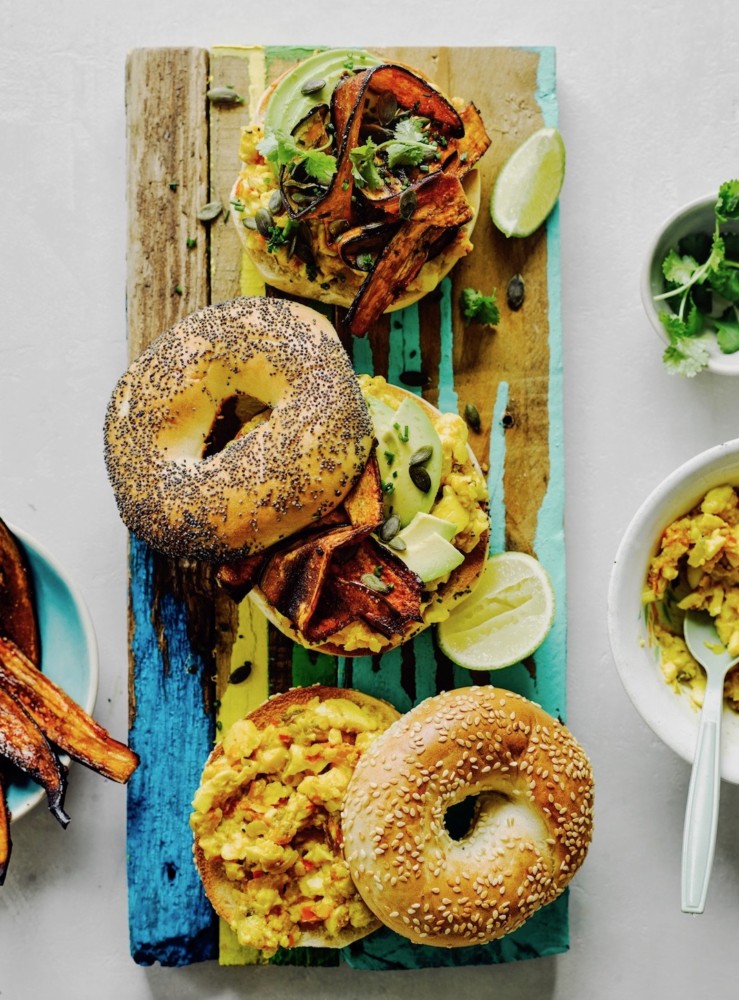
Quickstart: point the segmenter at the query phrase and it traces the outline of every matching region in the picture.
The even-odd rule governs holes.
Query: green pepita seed
[[[523,278],[520,274],[515,274],[510,280],[507,286],[506,299],[509,308],[513,311],[518,311],[523,305],[525,293],[525,286]]]
[[[377,593],[385,594],[390,592],[392,588],[373,573],[365,573],[360,577],[361,582],[369,589]]]
[[[428,493],[431,488],[431,478],[428,472],[421,465],[411,465],[409,469],[409,475],[412,482],[423,494]]]
[[[233,87],[225,86],[217,86],[209,89],[206,93],[208,99],[212,104],[227,105],[235,105],[243,103],[243,98],[235,91]]]
[[[219,216],[223,210],[223,205],[218,199],[205,204],[198,212],[197,215],[198,220],[202,222],[208,222],[213,220]]]
[[[264,207],[260,207],[255,214],[255,219],[257,231],[265,238],[270,238],[271,231],[274,226],[274,220],[270,211]]]
[[[229,684],[239,684],[246,680],[250,675],[252,671],[252,663],[249,661],[245,661],[244,663],[232,671],[229,677]]]
[[[253,230],[257,229],[256,221],[254,217],[248,216],[242,219],[244,227]]]
[[[432,446],[426,445],[416,450],[411,456],[409,460],[409,465],[412,466],[421,465],[427,462],[432,457],[433,451]]]
[[[280,191],[276,189],[271,193],[268,203],[268,210],[274,214],[281,214],[284,209],[282,198]]]
[[[380,538],[385,542],[389,542],[396,536],[400,529],[401,525],[399,517],[395,514],[391,514],[379,529]]]
[[[400,218],[406,221],[411,219],[417,206],[417,194],[413,188],[407,188],[401,195],[399,199],[398,208]]]
[[[378,99],[376,109],[378,117],[383,124],[388,124],[395,116],[398,110],[398,104],[394,94],[388,91],[381,94]]]
[[[404,540],[397,536],[391,539],[388,543],[389,547],[399,552],[402,552],[406,550],[407,546]]]
[[[481,428],[481,421],[479,413],[475,405],[471,403],[466,403],[464,413],[465,419],[470,427],[476,432],[480,432]]]
[[[300,88],[303,95],[309,95],[317,92],[323,89],[326,85],[326,81],[324,78],[316,77],[305,81]]]

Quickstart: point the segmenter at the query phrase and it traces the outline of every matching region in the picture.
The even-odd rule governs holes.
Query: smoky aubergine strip
[[[14,643],[0,636],[0,687],[19,704],[52,743],[73,758],[114,781],[125,783],[138,765],[138,756],[127,746],[117,741],[70,697],[46,675],[39,671]]]
[[[4,687],[0,684],[0,754],[29,776],[46,791],[49,810],[64,828],[70,820],[63,808],[66,785],[66,776],[61,764],[43,733],[22,707]]]
[[[12,841],[10,831],[10,815],[6,791],[7,779],[5,773],[0,768],[0,886],[4,883],[10,859],[12,848]]]

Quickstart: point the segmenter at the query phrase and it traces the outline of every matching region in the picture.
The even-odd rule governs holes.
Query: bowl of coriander
[[[689,377],[705,371],[726,375],[739,375],[739,179],[722,183],[717,193],[697,199],[678,210],[660,227],[649,248],[642,271],[641,288],[642,303],[649,320],[666,345],[663,354],[664,367],[672,374]]]

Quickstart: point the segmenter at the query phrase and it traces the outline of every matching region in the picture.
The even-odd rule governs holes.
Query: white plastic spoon
[[[706,669],[707,681],[689,787],[683,836],[682,867],[682,912],[698,914],[703,913],[713,861],[719,808],[720,786],[720,745],[724,679],[727,672],[739,659],[730,655],[719,639],[713,619],[705,612],[687,612],[684,621],[684,632],[686,643],[692,655]]]

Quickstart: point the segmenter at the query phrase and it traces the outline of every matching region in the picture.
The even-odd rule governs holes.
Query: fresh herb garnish
[[[363,145],[354,147],[349,153],[352,164],[352,175],[359,188],[367,187],[371,190],[375,190],[383,185],[381,166],[383,159],[389,169],[394,170],[399,167],[420,166],[439,155],[437,142],[433,141],[424,129],[429,124],[427,119],[413,115],[399,119],[394,127],[392,137],[378,144],[369,136]]]
[[[259,151],[278,173],[280,167],[301,164],[308,175],[321,184],[328,185],[336,172],[337,161],[335,156],[320,149],[311,149],[298,145],[292,136],[281,130],[277,130],[273,133],[268,133],[257,145]]]
[[[361,188],[368,187],[371,191],[381,187],[383,182],[379,169],[375,161],[376,156],[380,148],[370,136],[363,145],[355,147],[348,152],[352,166],[352,175],[357,186]]]
[[[267,244],[266,248],[268,252],[273,253],[288,242],[292,233],[297,226],[296,220],[288,219],[284,226],[274,224],[268,227]]]
[[[706,367],[710,356],[705,339],[707,333],[715,333],[719,348],[725,355],[739,351],[739,260],[727,252],[727,243],[721,232],[721,223],[739,219],[739,180],[731,180],[721,185],[714,209],[714,226],[705,258],[701,261],[692,253],[683,251],[685,246],[670,249],[663,259],[662,272],[669,288],[654,298],[656,302],[671,300],[672,311],[663,311],[658,315],[670,341],[662,356],[668,372],[688,377],[696,375]],[[726,307],[720,316],[712,315],[718,305]]]
[[[480,325],[494,327],[499,323],[500,315],[494,288],[490,295],[485,295],[481,292],[472,288],[463,288],[460,298],[462,313],[466,323],[474,322]]]
[[[428,135],[424,131],[424,125],[428,124],[427,120],[416,116],[400,119],[394,129],[394,138],[383,144],[386,150],[388,165],[392,170],[398,166],[417,166],[429,159],[436,158],[438,154],[437,144],[429,139]]]

